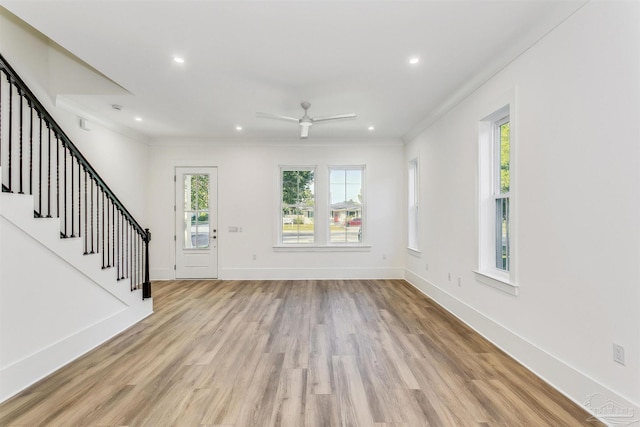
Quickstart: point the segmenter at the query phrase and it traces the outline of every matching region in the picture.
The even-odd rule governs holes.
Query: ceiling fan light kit
[[[289,121],[294,121],[298,123],[301,129],[300,138],[307,138],[309,134],[309,129],[314,123],[351,118],[355,118],[358,116],[354,113],[349,113],[313,118],[308,115],[308,110],[311,105],[308,101],[304,101],[300,104],[304,111],[304,115],[300,119],[283,115],[257,112],[256,116],[260,118],[265,118]]]

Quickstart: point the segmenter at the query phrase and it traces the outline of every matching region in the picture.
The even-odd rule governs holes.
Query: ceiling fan
[[[300,105],[304,110],[304,114],[300,119],[292,117],[276,114],[263,113],[259,112],[255,116],[262,118],[269,118],[297,122],[301,128],[300,138],[307,138],[309,133],[309,128],[315,123],[343,119],[354,118],[358,116],[354,113],[349,113],[313,118],[308,116],[308,110],[312,104],[304,100]]]

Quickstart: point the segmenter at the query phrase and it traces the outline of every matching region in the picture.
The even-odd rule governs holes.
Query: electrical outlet
[[[430,270],[429,269],[429,267],[428,262],[425,266],[426,271]]]
[[[387,255],[385,254],[383,254],[382,257],[383,260],[386,260],[387,259]]]
[[[448,273],[448,281],[451,281],[451,273]]]
[[[462,278],[458,277],[458,286],[461,287],[461,279]]]
[[[614,343],[613,346],[613,358],[614,362],[616,362],[622,365],[625,365],[625,360],[624,349],[625,348],[620,345]]]
[[[254,255],[253,253],[252,258],[254,261],[257,259],[257,255],[255,254]]]

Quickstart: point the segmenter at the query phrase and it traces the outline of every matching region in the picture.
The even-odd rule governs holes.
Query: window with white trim
[[[477,278],[482,282],[517,295],[517,288],[513,279],[513,270],[512,199],[514,192],[512,179],[513,167],[513,126],[510,105],[506,105],[480,121],[479,128],[479,263]]]
[[[330,166],[329,171],[329,243],[359,243],[363,241],[364,208],[363,192],[364,166]]]
[[[418,180],[418,162],[416,158],[408,162],[408,244],[408,248],[417,251],[419,248],[419,203]]]
[[[280,176],[281,204],[280,214],[281,224],[279,236],[281,244],[287,245],[306,244],[314,244],[316,240],[315,219],[315,207],[316,203],[315,190],[315,181],[316,171],[315,167],[281,167]]]

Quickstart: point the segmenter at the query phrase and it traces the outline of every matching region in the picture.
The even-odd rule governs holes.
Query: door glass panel
[[[203,249],[209,247],[209,174],[185,174],[183,179],[184,193],[185,198],[184,203],[185,209],[183,247],[185,249]]]

